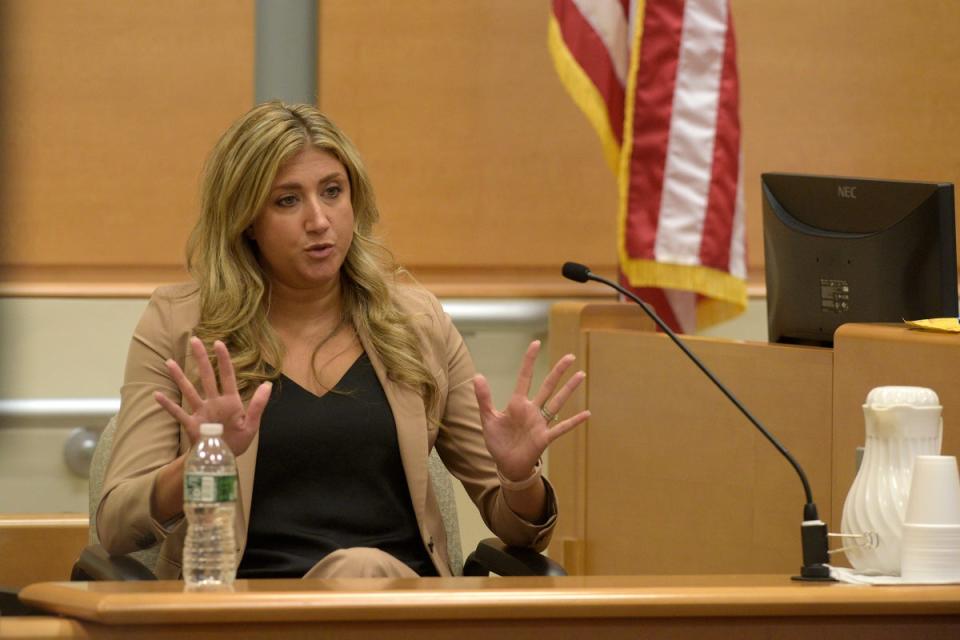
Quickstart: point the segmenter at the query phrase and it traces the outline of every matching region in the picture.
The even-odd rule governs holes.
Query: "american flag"
[[[607,161],[619,180],[618,247],[620,281],[650,302],[672,329],[686,333],[734,317],[746,308],[744,217],[738,83],[733,25],[728,0],[553,0],[547,39],[555,67],[566,89],[598,133]]]

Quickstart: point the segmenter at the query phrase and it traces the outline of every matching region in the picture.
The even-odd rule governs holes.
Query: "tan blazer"
[[[510,511],[501,494],[495,466],[484,444],[473,386],[474,366],[461,336],[432,294],[418,288],[398,285],[392,291],[399,305],[411,317],[422,342],[424,359],[438,379],[442,412],[441,425],[428,424],[421,399],[413,389],[388,380],[383,364],[366,334],[359,336],[386,394],[396,422],[401,457],[422,539],[440,575],[450,575],[446,537],[438,506],[428,474],[427,458],[434,445],[451,474],[461,480],[489,528],[507,544],[545,549],[557,518],[553,491],[547,483],[550,516],[544,525],[532,525]],[[199,319],[199,297],[195,284],[184,284],[157,288],[133,335],[128,356],[113,451],[105,477],[103,494],[95,519],[101,544],[112,554],[124,554],[162,542],[156,573],[162,580],[180,577],[185,518],[161,524],[151,516],[149,500],[158,470],[190,448],[185,431],[152,398],[156,390],[184,402],[164,363],[171,358],[180,363],[188,377],[196,381],[197,368],[187,343]],[[245,547],[259,438],[255,438],[246,452],[237,458],[239,493],[237,521],[237,553],[242,554]]]

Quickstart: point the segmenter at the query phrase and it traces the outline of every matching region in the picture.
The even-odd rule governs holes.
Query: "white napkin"
[[[840,582],[851,584],[870,585],[907,585],[940,584],[959,584],[960,580],[954,579],[934,580],[926,581],[906,580],[900,576],[887,575],[868,572],[862,572],[847,568],[830,566],[829,565],[831,577]]]

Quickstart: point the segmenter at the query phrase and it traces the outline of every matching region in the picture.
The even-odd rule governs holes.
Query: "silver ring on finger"
[[[546,409],[545,405],[542,405],[539,409],[540,413],[548,423],[551,422],[556,422],[559,417],[557,413],[553,413]]]

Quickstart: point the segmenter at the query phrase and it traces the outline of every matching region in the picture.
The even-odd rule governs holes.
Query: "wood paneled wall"
[[[3,88],[0,116],[0,277],[6,292],[43,293],[143,291],[162,281],[183,280],[184,242],[196,217],[199,174],[206,155],[225,126],[249,108],[253,100],[253,0],[32,1],[6,0],[0,7],[0,84]]]
[[[319,104],[356,140],[377,186],[384,222],[381,230],[400,261],[444,295],[555,295],[586,293],[582,287],[567,288],[556,272],[563,260],[576,259],[608,273],[614,269],[616,192],[592,130],[560,86],[545,46],[548,1],[320,0]],[[217,135],[253,102],[253,9],[251,1],[38,2],[9,0],[0,5],[0,81],[3,87],[0,135],[0,286],[5,292],[86,291],[94,285],[145,290],[161,281],[182,278],[183,244],[196,213],[197,179],[202,161]],[[837,3],[790,0],[732,0],[739,54],[750,268],[762,274],[759,174],[771,170],[960,182],[960,79],[960,4],[951,0],[847,0]]]
[[[366,2],[325,1],[320,5],[320,104],[353,138],[365,156],[380,199],[385,236],[399,259],[430,285],[489,279],[515,287],[524,280],[534,288],[561,281],[558,270],[565,259],[613,268],[615,257],[616,186],[592,129],[564,91],[554,71],[545,43],[549,3],[507,0],[460,2],[375,0]],[[583,294],[585,287],[573,285],[572,294]]]
[[[837,2],[811,2],[800,0],[732,0],[737,32],[748,222],[749,264],[754,271],[763,272],[760,173],[771,171],[960,183],[960,111],[955,106],[960,99],[960,3],[953,0],[844,0]]]

